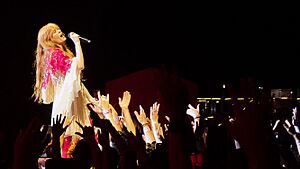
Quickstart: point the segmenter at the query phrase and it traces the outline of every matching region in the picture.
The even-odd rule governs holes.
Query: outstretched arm
[[[150,117],[152,130],[156,141],[156,143],[162,143],[161,137],[164,138],[164,136],[162,132],[162,128],[159,122],[158,123],[159,116],[158,112],[159,112],[160,103],[159,105],[156,101],[150,108]]]
[[[136,117],[140,124],[142,125],[144,134],[144,139],[146,143],[150,143],[155,142],[155,138],[153,132],[151,128],[151,124],[149,119],[147,118],[144,110],[142,106],[140,104],[139,108],[140,106],[140,113],[139,113],[136,111],[134,111]]]
[[[294,139],[296,145],[297,147],[299,157],[300,155],[300,133],[297,133],[295,130],[295,129],[294,125],[290,125],[292,124],[287,120],[285,120],[285,123],[283,125],[286,130]]]
[[[132,134],[136,135],[136,129],[131,116],[130,113],[129,109],[128,107],[130,102],[131,96],[131,94],[127,91],[126,90],[123,94],[123,98],[121,99],[119,96],[118,100],[119,98],[119,104],[121,108],[122,112],[122,116],[124,117],[124,121],[127,129],[128,131],[134,133]]]
[[[109,102],[109,94],[105,95],[100,95],[100,92],[98,92],[98,100],[99,100],[98,104],[89,104],[89,108],[90,108],[100,116],[101,118],[108,119],[116,129],[118,131],[122,131],[122,127],[119,124],[117,120],[118,117],[117,113],[113,107]]]
[[[69,125],[68,123],[64,128],[63,126],[65,122],[66,118],[66,116],[65,115],[62,119],[62,114],[56,116],[56,120],[55,118],[51,119],[53,120],[52,135],[53,135],[52,142],[52,154],[53,158],[61,158],[60,140],[61,135],[62,136],[66,129]]]
[[[186,112],[186,114],[187,114],[193,117],[193,129],[194,133],[195,133],[197,125],[199,125],[200,119],[200,115],[201,117],[200,112],[200,108],[199,110],[200,104],[197,104],[197,106],[195,109],[190,103]]]

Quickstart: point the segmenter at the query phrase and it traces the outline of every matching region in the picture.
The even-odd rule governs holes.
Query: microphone
[[[83,40],[85,42],[90,43],[92,41],[88,39],[83,37],[79,36],[79,39]],[[71,31],[68,35],[69,39],[71,35]]]

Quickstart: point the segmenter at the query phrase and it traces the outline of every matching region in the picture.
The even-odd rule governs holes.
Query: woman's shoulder
[[[53,56],[54,54],[58,54],[62,53],[63,55],[63,53],[62,49],[58,48],[48,48],[44,50],[45,54],[48,56]]]
[[[57,47],[48,47],[50,48],[45,48],[44,51],[48,52],[61,51],[62,51],[62,49]]]
[[[64,53],[62,49],[58,48],[50,48],[50,52],[55,53],[62,53],[63,54]]]
[[[67,57],[67,56],[63,50],[59,48],[49,48],[47,51],[49,56],[51,57],[49,58],[62,58]]]

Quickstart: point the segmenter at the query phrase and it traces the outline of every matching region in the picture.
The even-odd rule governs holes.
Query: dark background
[[[106,82],[149,67],[158,66],[162,64],[175,66],[181,76],[196,83],[201,89],[205,88],[205,95],[214,94],[223,82],[235,81],[243,77],[255,77],[259,84],[274,88],[298,88],[300,84],[298,59],[299,55],[299,11],[295,4],[268,2],[249,3],[233,2],[160,1],[88,1],[74,0],[72,1],[39,1],[31,3],[27,1],[17,2],[19,1],[2,2],[1,13],[1,84],[0,88],[1,100],[1,129],[13,140],[16,132],[30,120],[33,115],[38,115],[48,121],[50,116],[50,106],[34,104],[31,98],[34,75],[33,64],[38,30],[49,22],[57,23],[66,34],[72,31],[91,40],[91,44],[82,44],[86,66],[84,73],[87,80],[85,84],[90,91],[103,88]],[[68,39],[71,49],[74,45]]]

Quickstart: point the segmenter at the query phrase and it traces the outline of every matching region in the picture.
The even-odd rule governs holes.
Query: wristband
[[[107,109],[109,110],[102,110],[103,115],[104,114],[107,114],[111,112],[111,109]]]

